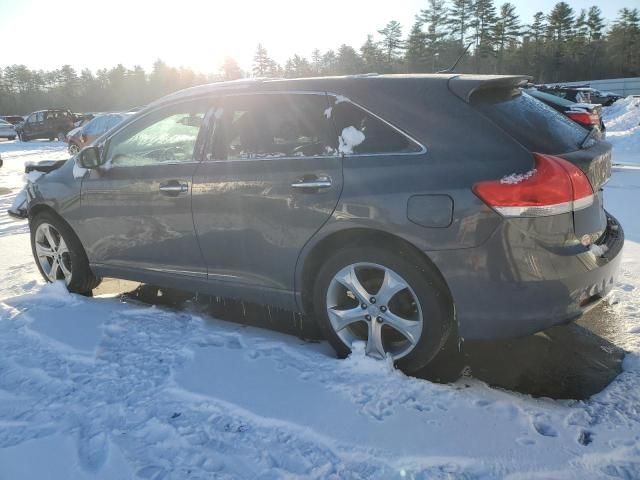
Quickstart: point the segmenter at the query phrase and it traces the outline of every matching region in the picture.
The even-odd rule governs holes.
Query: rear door
[[[292,291],[295,266],[299,252],[312,235],[329,219],[338,201],[342,187],[342,161],[336,149],[337,135],[325,113],[328,107],[326,96],[322,94],[296,93],[230,95],[223,99],[222,106],[216,113],[215,140],[207,159],[200,164],[194,177],[193,198],[194,221],[208,271],[209,281],[213,283],[236,283],[274,291]]]
[[[178,275],[206,279],[206,273],[193,225],[191,210],[191,187],[193,174],[201,157],[200,149],[196,148],[201,142],[203,120],[209,107],[209,101],[199,100],[169,106],[154,110],[116,132],[104,145],[106,164],[100,169],[90,170],[83,180],[81,202],[83,221],[77,231],[92,263],[128,270],[152,272],[174,276]]]

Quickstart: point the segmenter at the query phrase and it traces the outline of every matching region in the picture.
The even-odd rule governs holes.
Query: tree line
[[[54,71],[32,70],[23,65],[13,65],[0,68],[0,114],[24,114],[40,108],[63,107],[78,111],[118,110],[136,107],[176,90],[214,81],[239,79],[247,76],[296,78],[311,76],[344,75],[374,72],[381,73],[430,73],[447,69],[469,48],[455,70],[463,73],[528,74],[538,83],[640,76],[640,11],[636,8],[623,8],[611,23],[606,22],[599,7],[595,6],[575,12],[566,2],[558,2],[550,12],[537,12],[530,23],[524,24],[510,2],[496,6],[493,0],[426,0],[424,9],[419,11],[407,32],[399,22],[392,20],[369,36],[359,48],[344,44],[336,50],[321,51],[315,48],[309,58],[295,54],[281,65],[271,58],[266,47],[258,43],[251,71],[243,71],[233,58],[227,57],[217,73],[204,75],[187,68],[174,68],[157,59],[149,73],[139,66],[129,70],[122,65],[93,72],[87,69],[78,72],[68,65]]]

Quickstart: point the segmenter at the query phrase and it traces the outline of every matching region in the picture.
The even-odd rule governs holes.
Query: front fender
[[[62,166],[41,176],[32,182],[30,181],[25,188],[27,197],[26,206],[26,211],[29,218],[41,207],[45,206],[51,208],[73,226],[77,218],[80,206],[81,178],[75,178],[73,174],[74,160],[70,159]]]

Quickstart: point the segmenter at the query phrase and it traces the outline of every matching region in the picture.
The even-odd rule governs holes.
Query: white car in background
[[[4,120],[0,119],[0,138],[8,138],[9,140],[13,140],[16,138],[17,134],[15,127],[10,123]]]

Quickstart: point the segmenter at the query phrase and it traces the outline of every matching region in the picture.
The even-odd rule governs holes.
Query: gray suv
[[[610,175],[611,146],[521,90],[526,77],[441,74],[228,82],[192,88],[160,99],[108,132],[81,153],[27,187],[27,202],[17,214],[29,217],[34,258],[45,279],[65,281],[71,291],[85,293],[97,286],[102,277],[115,277],[263,303],[303,312],[316,321],[340,357],[348,355],[354,342],[362,342],[368,355],[393,358],[398,366],[410,372],[428,364],[449,338],[485,339],[523,335],[575,320],[607,294],[613,285],[624,239],[621,226],[603,208],[602,187]]]

